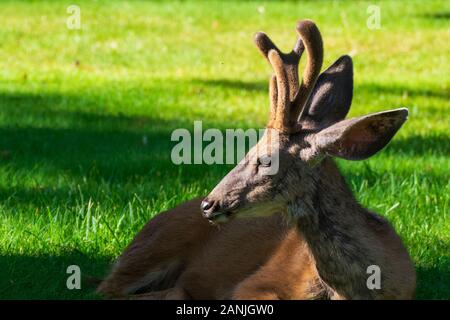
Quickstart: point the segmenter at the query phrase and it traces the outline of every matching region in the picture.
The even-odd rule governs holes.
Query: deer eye
[[[267,155],[265,155],[258,158],[258,165],[264,167],[270,167],[271,165],[271,157]]]

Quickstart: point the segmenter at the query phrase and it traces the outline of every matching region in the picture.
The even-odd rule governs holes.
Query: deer
[[[108,298],[153,299],[248,299],[252,300],[299,299],[413,299],[415,294],[416,276],[412,261],[400,237],[385,218],[361,206],[348,186],[333,158],[352,160],[363,160],[377,153],[386,146],[407,119],[408,109],[402,108],[346,119],[353,96],[353,65],[351,57],[343,55],[321,74],[323,59],[323,44],[321,34],[312,20],[300,20],[296,27],[299,37],[292,51],[284,54],[264,32],[256,33],[254,39],[259,50],[272,67],[273,73],[269,82],[270,114],[264,135],[249,151],[239,164],[226,175],[206,197],[192,200],[157,215],[147,223],[119,258],[108,276],[96,290]],[[367,285],[368,269],[375,265],[380,272],[380,286],[376,288]],[[301,80],[298,75],[299,63],[304,50],[307,54],[307,61]],[[279,161],[278,171],[268,174],[271,161]]]

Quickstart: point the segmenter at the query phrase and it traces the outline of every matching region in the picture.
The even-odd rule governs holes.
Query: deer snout
[[[204,219],[205,218],[214,223],[223,223],[228,222],[232,214],[232,212],[227,209],[227,206],[224,206],[220,201],[212,200],[205,199],[201,204],[201,208]]]
[[[209,220],[213,219],[215,214],[219,211],[219,206],[217,201],[205,199],[206,200],[203,200],[201,204],[201,208],[203,216]]]

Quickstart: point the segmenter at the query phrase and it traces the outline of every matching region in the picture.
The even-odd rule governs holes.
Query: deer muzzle
[[[227,209],[220,205],[219,201],[205,199],[205,200],[202,201],[201,206],[202,213],[204,218],[205,218],[212,222],[217,222],[219,223],[228,221],[233,213],[233,211]]]

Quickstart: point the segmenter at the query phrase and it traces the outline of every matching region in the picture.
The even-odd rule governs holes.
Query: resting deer
[[[351,58],[344,55],[321,74],[323,51],[321,35],[313,22],[305,20],[298,23],[299,40],[290,54],[282,53],[264,33],[256,33],[255,40],[257,46],[273,67],[274,73],[270,81],[270,118],[264,135],[245,157],[214,189],[203,201],[196,199],[155,217],[147,224],[121,256],[110,275],[100,286],[98,291],[110,297],[121,298],[130,295],[135,298],[166,299],[408,299],[415,295],[415,271],[407,252],[396,232],[385,219],[363,208],[356,200],[331,157],[358,160],[372,156],[387,144],[405,121],[408,113],[406,109],[398,109],[345,120],[351,104],[353,87],[353,70]],[[381,289],[370,289],[367,285],[367,267],[377,265],[381,273]],[[298,77],[298,63],[305,48],[309,58],[300,84]],[[280,169],[274,174],[267,174],[268,168],[276,153]]]

